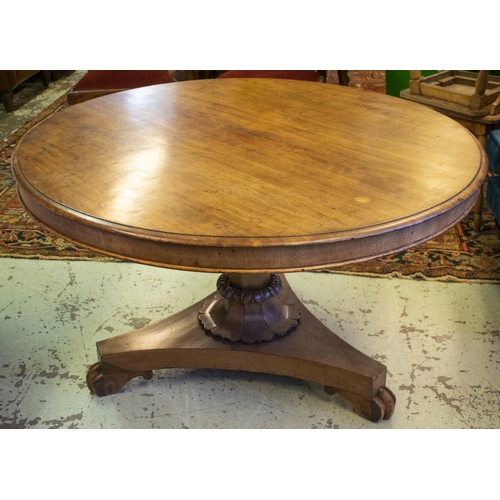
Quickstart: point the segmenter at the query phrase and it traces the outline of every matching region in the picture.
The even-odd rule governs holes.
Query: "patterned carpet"
[[[0,257],[31,258],[109,261],[113,259],[89,251],[65,240],[43,228],[24,211],[17,196],[15,184],[10,168],[11,157],[15,146],[21,137],[37,123],[66,106],[66,96],[63,96],[35,118],[27,123],[0,145]]]
[[[362,263],[329,269],[325,272],[331,272],[366,276],[389,277],[446,281],[461,281],[495,283],[500,283],[500,240],[496,237],[495,222],[485,202],[484,207],[482,231],[476,234],[472,228],[472,215],[467,216],[463,221],[440,236],[416,247],[399,253]],[[14,147],[21,137],[34,125],[51,114],[66,106],[65,97],[62,97],[42,113],[11,136],[0,147],[0,257],[55,259],[112,261],[112,259],[89,251],[71,243],[40,227],[21,207],[15,189],[15,183],[10,170],[10,161]]]
[[[476,233],[473,229],[473,215],[468,215],[461,222],[438,237],[408,250],[355,265],[343,266],[327,271],[331,272],[367,276],[377,276],[457,282],[500,283],[500,241],[496,234],[495,221],[485,201],[483,213],[483,224],[480,232]]]

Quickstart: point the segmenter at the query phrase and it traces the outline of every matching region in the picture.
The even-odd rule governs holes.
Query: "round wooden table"
[[[345,396],[359,412],[374,421],[391,417],[396,398],[385,385],[386,367],[350,346],[314,318],[290,288],[282,273],[325,268],[393,253],[435,237],[461,219],[474,204],[487,170],[486,154],[473,135],[451,119],[416,104],[371,92],[320,83],[256,79],[225,79],[167,84],[114,94],[65,109],[33,128],[18,145],[12,163],[21,201],[28,212],[63,237],[100,252],[136,262],[175,269],[221,273],[216,292],[186,310],[144,328],[96,343],[100,360],[86,374],[90,390],[101,396],[115,393],[129,380],[138,376],[151,377],[152,370],[173,367],[233,369],[285,375],[315,381]]]

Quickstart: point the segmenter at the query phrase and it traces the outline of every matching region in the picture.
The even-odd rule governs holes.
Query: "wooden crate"
[[[478,75],[475,73],[466,71],[448,70],[420,79],[420,94],[429,97],[461,105],[475,109],[480,109],[485,108],[494,102],[500,94],[500,77],[488,75],[488,80],[486,85],[486,89],[483,95],[479,95],[475,94],[475,88]]]

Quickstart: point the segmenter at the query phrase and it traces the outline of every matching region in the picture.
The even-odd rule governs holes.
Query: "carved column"
[[[276,274],[236,274],[222,274],[217,281],[217,293],[205,302],[200,310],[199,319],[205,329],[212,334],[234,342],[239,341],[246,343],[269,341],[276,337],[280,337],[291,331],[298,323],[300,316],[300,312],[293,302],[289,303],[281,293],[282,283],[280,277]]]

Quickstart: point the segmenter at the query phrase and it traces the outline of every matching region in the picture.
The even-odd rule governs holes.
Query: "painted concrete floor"
[[[314,314],[339,335],[360,350],[387,365],[389,374],[387,384],[397,396],[396,411],[390,420],[374,424],[355,413],[349,403],[339,395],[327,396],[319,384],[280,376],[219,370],[170,369],[156,371],[152,380],[134,379],[117,394],[102,398],[90,394],[85,383],[86,369],[97,360],[95,345],[97,341],[149,324],[186,307],[214,290],[217,275],[166,270],[136,264],[0,259],[0,428],[211,428],[330,428],[334,429],[443,428],[500,428],[500,349],[499,310],[500,289],[497,285],[446,283],[348,276],[307,272],[287,275],[292,287]]]

